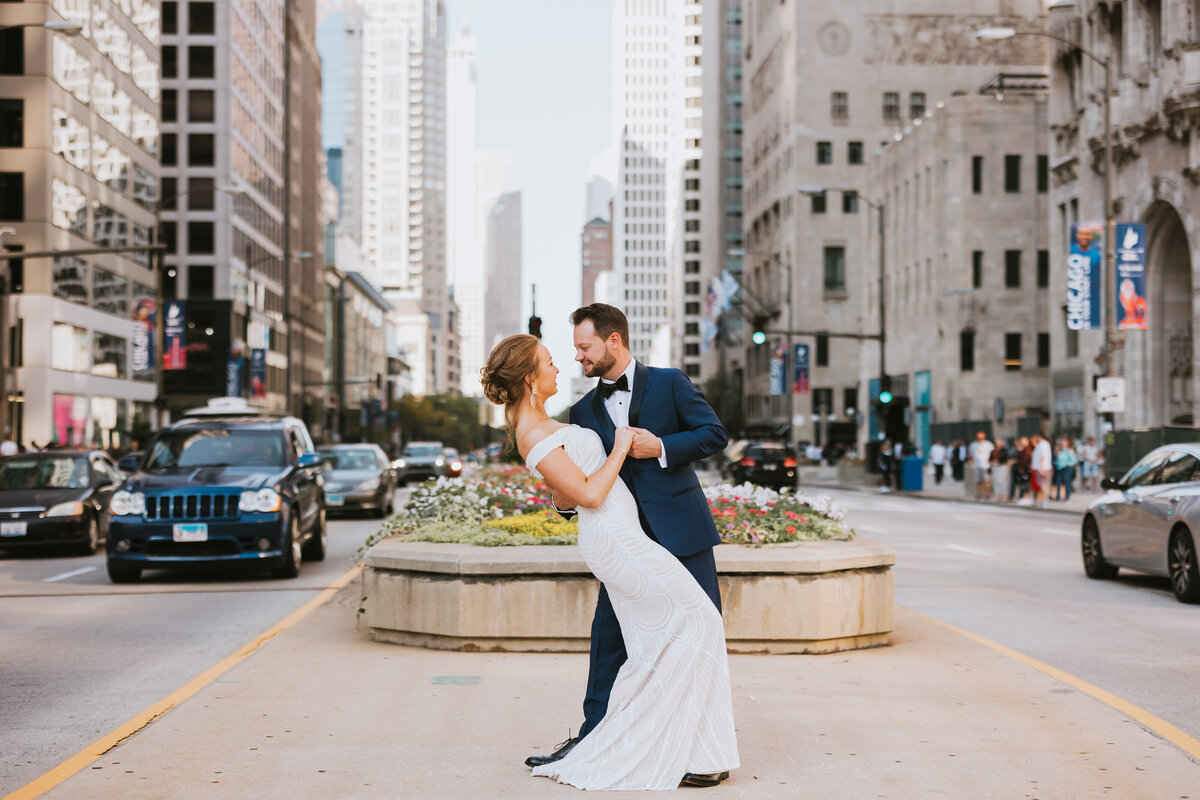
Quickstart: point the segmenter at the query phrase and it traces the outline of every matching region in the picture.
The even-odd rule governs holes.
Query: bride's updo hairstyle
[[[518,403],[526,399],[529,391],[524,379],[538,371],[538,338],[528,334],[515,334],[504,339],[493,348],[480,374],[485,397],[494,404],[504,406],[506,422],[511,433],[515,424],[515,410]]]

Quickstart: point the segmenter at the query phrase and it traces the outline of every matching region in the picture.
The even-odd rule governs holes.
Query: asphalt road
[[[1124,571],[1115,580],[1095,581],[1084,576],[1080,557],[1079,528],[1081,517],[1042,511],[852,492],[829,491],[847,510],[847,519],[861,536],[884,542],[896,551],[895,579],[897,604],[974,633],[1075,675],[1170,722],[1193,737],[1200,738],[1200,607],[1176,602],[1166,579]]]
[[[138,584],[117,586],[108,582],[102,553],[89,557],[57,556],[52,553],[0,553],[0,721],[0,797],[22,786],[111,731],[255,638],[323,589],[352,566],[353,554],[380,522],[369,518],[336,518],[329,521],[328,553],[324,562],[303,564],[300,578],[276,581],[263,573],[191,573],[147,572]],[[407,492],[403,490],[396,497],[399,506]]]

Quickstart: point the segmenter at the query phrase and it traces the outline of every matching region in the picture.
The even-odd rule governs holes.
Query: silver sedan
[[[1200,573],[1197,566],[1196,531],[1200,529],[1200,444],[1176,444],[1157,448],[1144,457],[1120,479],[1106,478],[1102,485],[1107,492],[1089,505],[1083,519],[1081,541],[1085,572],[1091,579],[1113,578],[1121,568],[1168,577],[1176,598],[1185,603],[1200,603]]]

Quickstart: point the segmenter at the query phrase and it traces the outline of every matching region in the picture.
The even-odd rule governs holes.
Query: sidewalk
[[[579,723],[587,655],[440,652],[375,643],[354,624],[361,589],[355,582],[233,669],[46,795],[57,800],[101,798],[464,798],[580,798],[578,791],[530,776],[521,761],[529,754],[545,752]],[[1159,798],[1197,797],[1200,765],[1116,710],[920,615],[898,608],[893,646],[821,656],[733,656],[730,660],[742,766],[720,787],[703,791],[703,797],[793,798],[1053,798],[1076,797]]]
[[[962,483],[957,483],[949,476],[944,477],[941,486],[934,484],[932,473],[924,475],[923,490],[920,492],[899,492],[900,495],[923,497],[965,502],[975,504],[986,504],[1046,511],[1054,511],[1080,516],[1092,501],[1101,496],[1101,491],[1073,492],[1069,500],[1061,501],[1050,500],[1047,507],[1039,507],[1030,503],[1025,504],[987,501],[982,503],[974,498],[974,485],[969,493]]]

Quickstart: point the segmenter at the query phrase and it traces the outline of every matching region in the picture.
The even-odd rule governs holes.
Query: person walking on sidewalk
[[[971,444],[969,453],[971,461],[973,474],[972,478],[976,489],[976,500],[981,501],[989,500],[991,496],[991,458],[994,447],[983,430],[976,433],[976,440]]]
[[[1009,488],[1010,472],[1009,463],[1011,456],[1009,449],[1002,438],[997,438],[994,443],[994,447],[991,457],[991,469],[992,499],[997,502],[1007,502],[1009,494]]]
[[[944,475],[946,463],[946,448],[940,440],[936,440],[930,448],[929,457],[934,469],[934,475],[935,485],[941,485]]]
[[[1072,492],[1075,468],[1078,462],[1078,458],[1068,438],[1064,436],[1060,441],[1058,451],[1055,456],[1056,486],[1055,500],[1070,501]],[[1065,497],[1062,496],[1065,489]]]
[[[966,448],[962,440],[955,440],[951,446],[951,473],[954,480],[959,483],[964,483],[964,478],[965,465],[967,458]]]
[[[1099,451],[1094,436],[1089,436],[1077,453],[1080,461],[1081,478],[1080,489],[1084,491],[1098,491],[1099,471]]]
[[[1053,469],[1053,456],[1050,442],[1039,433],[1030,438],[1034,448],[1031,457],[1031,486],[1034,496],[1034,503],[1040,507],[1045,507],[1049,505],[1048,497]]]
[[[1011,461],[1010,472],[1010,483],[1008,497],[1010,502],[1015,501],[1020,503],[1030,491],[1030,468],[1032,457],[1032,447],[1028,438],[1023,436],[1016,439],[1014,456]]]

